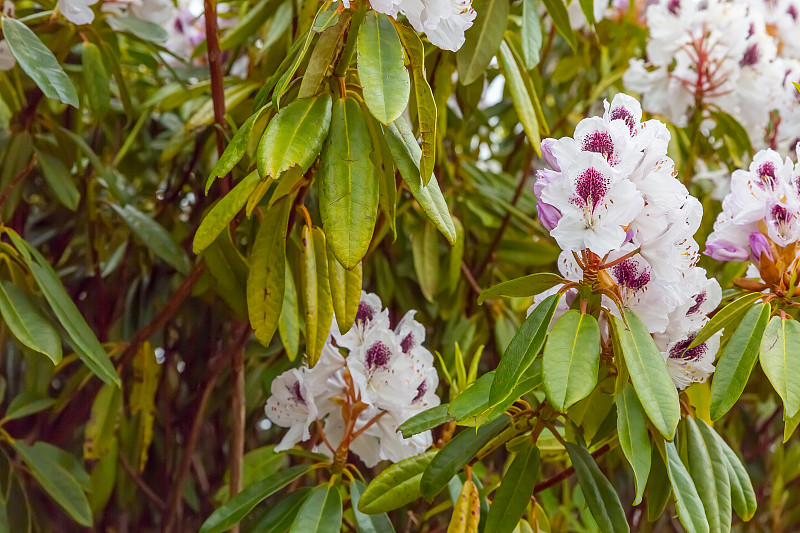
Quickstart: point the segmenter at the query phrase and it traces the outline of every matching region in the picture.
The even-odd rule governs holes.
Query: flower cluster
[[[647,23],[650,33],[647,49],[647,61],[633,58],[623,78],[626,87],[643,95],[645,108],[652,112],[662,114],[679,126],[685,126],[688,118],[699,105],[715,107],[733,116],[748,130],[755,145],[789,146],[795,143],[800,126],[800,100],[791,82],[799,80],[800,72],[796,59],[791,56],[793,47],[773,38],[777,28],[765,24],[766,14],[773,12],[773,1],[754,0],[749,4],[742,1],[710,0],[661,0],[647,8]],[[780,25],[787,28],[785,35],[790,36],[796,15],[793,5],[784,3],[786,10],[769,15]]]
[[[800,236],[800,163],[794,165],[788,157],[784,159],[775,151],[768,149],[757,153],[747,170],[741,169],[734,171],[731,177],[731,190],[722,203],[723,208],[714,225],[714,231],[707,240],[705,253],[715,259],[722,261],[745,261],[749,258],[768,287],[780,287],[784,282],[784,274],[795,268],[798,256]],[[751,270],[748,274],[756,277],[756,272]]]
[[[379,296],[362,292],[355,324],[348,332],[340,334],[334,320],[331,334],[316,365],[312,369],[306,365],[283,373],[273,381],[265,409],[267,417],[274,423],[289,429],[276,451],[284,450],[310,438],[309,424],[321,421],[323,442],[316,445],[316,451],[333,456],[349,450],[357,454],[369,468],[382,460],[398,461],[422,453],[433,443],[430,430],[406,439],[396,429],[411,416],[441,403],[436,393],[438,376],[433,365],[433,356],[422,344],[425,339],[425,328],[414,319],[415,311],[410,311],[391,330],[387,309],[383,309]]]
[[[718,336],[690,350],[685,350],[721,299],[721,291],[717,281],[707,279],[705,271],[696,266],[699,247],[693,237],[699,226],[702,215],[702,206],[675,177],[674,163],[666,154],[670,136],[664,124],[656,120],[641,121],[641,107],[633,97],[618,93],[610,105],[606,102],[604,116],[584,119],[576,127],[574,136],[557,140],[547,139],[542,142],[542,150],[551,169],[539,170],[534,190],[538,200],[539,218],[563,250],[558,261],[560,273],[567,281],[587,283],[603,294],[604,308],[619,317],[616,301],[639,315],[662,350],[676,385],[682,388],[695,381],[703,381],[713,369],[714,356],[719,344]],[[572,288],[561,306],[567,306],[576,293]],[[536,299],[542,299],[554,291],[549,291]]]

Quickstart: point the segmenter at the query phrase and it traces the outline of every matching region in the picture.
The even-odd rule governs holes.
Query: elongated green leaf
[[[544,388],[548,399],[557,410],[564,412],[573,404],[589,395],[596,385],[599,370],[600,342],[600,330],[596,319],[588,314],[583,314],[576,310],[570,310],[558,319],[548,337],[543,354]]]
[[[340,11],[338,5],[334,2],[326,2],[319,11],[313,23],[312,28],[313,32],[321,33],[338,23],[340,19]]]
[[[645,492],[645,499],[647,510],[647,517],[649,522],[654,522],[662,516],[667,505],[671,500],[672,491],[671,486],[666,468],[665,460],[659,452],[655,444],[653,443],[651,457],[651,469]]]
[[[4,418],[6,420],[13,420],[25,417],[51,407],[54,403],[53,399],[45,396],[41,396],[37,394],[31,394],[23,392],[13,398],[13,400],[8,404]]]
[[[278,325],[280,337],[287,354],[290,360],[295,360],[299,350],[299,336],[300,330],[298,301],[297,290],[293,274],[287,261],[285,276],[285,287],[284,298]]]
[[[394,528],[386,513],[374,514],[365,514],[359,510],[359,501],[365,490],[365,486],[360,480],[355,480],[350,483],[350,495],[353,508],[359,533],[394,533]]]
[[[762,339],[769,319],[770,311],[770,304],[760,304],[750,308],[729,340],[717,363],[712,382],[710,404],[710,415],[712,420],[717,420],[730,410],[743,392],[753,368],[757,361]]]
[[[102,459],[116,443],[115,432],[121,412],[122,402],[122,394],[119,388],[106,384],[99,391],[92,405],[90,418],[85,427],[84,454],[84,459]]]
[[[340,332],[347,332],[354,323],[360,302],[362,285],[362,264],[360,263],[350,270],[346,270],[333,255],[332,250],[328,246],[327,251],[328,268],[330,277],[330,285],[335,317]]]
[[[448,413],[449,404],[440,404],[415,415],[404,422],[397,429],[402,433],[404,438],[408,438],[412,436],[434,428],[449,421],[454,421],[456,418]]]
[[[579,0],[580,6],[583,13],[589,25],[595,25],[594,6],[594,0]]]
[[[430,302],[434,302],[439,283],[439,274],[441,267],[439,259],[438,237],[434,226],[427,220],[422,228],[412,236],[412,248],[413,262],[418,281],[422,292],[426,299]]]
[[[731,489],[728,466],[728,462],[713,430],[702,420],[686,417],[688,455],[688,468],[703,503],[710,532],[730,533],[732,516]]]
[[[518,452],[502,479],[501,483],[494,496],[487,517],[485,530],[497,533],[512,533],[520,520],[531,500],[537,477],[539,466],[539,451],[529,440],[522,450]]]
[[[457,498],[454,503],[453,513],[446,533],[478,533],[478,527],[480,519],[480,500],[477,487],[471,478],[465,481]]]
[[[467,429],[459,433],[444,446],[436,455],[426,469],[420,481],[420,487],[423,497],[430,502],[449,482],[452,477],[465,465],[493,438],[507,425],[510,419],[505,415],[490,423],[476,430]]]
[[[406,120],[401,118],[384,129],[387,143],[404,181],[424,212],[451,244],[455,244],[456,234],[452,218],[437,181],[434,176],[424,187],[420,177],[419,166],[421,151]]]
[[[522,376],[531,365],[544,344],[550,323],[560,300],[560,295],[552,295],[544,300],[533,310],[509,344],[497,368],[495,376],[489,395],[489,406],[495,406],[507,398],[519,382]]]
[[[8,281],[0,281],[0,313],[5,324],[17,340],[27,347],[48,357],[55,365],[61,361],[62,355],[61,343],[58,332],[25,292]]]
[[[718,433],[713,432],[713,436],[717,439],[719,446],[727,461],[731,493],[732,508],[742,520],[747,521],[751,519],[755,514],[757,507],[757,499],[750,478],[740,458]]]
[[[283,301],[285,289],[286,230],[289,216],[293,203],[293,196],[287,196],[278,201],[269,209],[256,237],[250,256],[250,267],[247,283],[247,300],[250,323],[258,340],[266,346],[271,340],[277,327]]]
[[[631,385],[626,383],[623,389],[616,395],[615,399],[617,410],[617,424],[620,446],[634,472],[636,487],[636,493],[633,505],[641,503],[651,466],[651,448],[644,411]]]
[[[184,275],[188,273],[191,268],[191,261],[185,252],[173,239],[163,226],[131,205],[127,205],[123,208],[113,204],[111,205],[139,239],[160,258]]]
[[[288,531],[311,490],[309,487],[302,487],[294,490],[270,507],[252,529],[253,533],[285,533]]]
[[[59,202],[69,209],[73,211],[77,210],[80,202],[80,193],[74,182],[70,171],[64,164],[58,156],[37,146],[35,149],[39,165],[42,171],[42,175]]]
[[[759,293],[754,293],[737,299],[727,305],[714,315],[709,321],[700,331],[692,342],[687,348],[687,350],[704,342],[710,338],[716,333],[724,328],[736,323],[748,312],[756,301],[762,297]]]
[[[532,274],[500,283],[482,291],[478,298],[478,305],[482,304],[487,299],[498,297],[526,297],[536,295],[564,282],[565,280],[559,275],[545,272]]]
[[[473,6],[477,14],[472,26],[465,32],[465,41],[456,54],[457,66],[461,84],[469,85],[479,79],[488,66],[492,58],[496,53],[501,42],[507,26],[509,7],[509,2],[502,0],[477,0]]]
[[[302,235],[301,262],[303,297],[303,306],[305,318],[305,329],[306,351],[308,366],[313,367],[317,362],[329,334],[334,312],[331,293],[326,251],[325,235],[321,229],[304,226]]]
[[[403,44],[411,70],[414,90],[417,121],[419,125],[422,153],[419,167],[423,186],[427,185],[433,174],[436,158],[436,139],[437,109],[432,90],[426,79],[424,64],[424,50],[422,42],[416,32],[406,25],[401,23],[395,23],[395,27]]]
[[[320,210],[324,228],[334,255],[346,269],[352,269],[360,262],[369,247],[376,221],[379,196],[377,170],[369,156],[373,148],[371,138],[361,108],[355,100],[350,97],[334,102],[330,132],[323,149],[319,171],[320,185]]]
[[[59,458],[62,451],[44,442],[38,442],[30,446],[21,441],[14,441],[13,446],[29,469],[36,480],[49,495],[78,523],[83,526],[88,527],[92,525],[92,513],[82,485],[69,469],[62,464]]]
[[[335,16],[336,22],[322,32],[313,50],[301,81],[298,98],[304,98],[315,96],[327,74],[334,62],[336,55],[340,49],[339,45],[345,32],[349,28],[350,14],[347,10],[340,14],[335,11],[330,11],[331,15]]]
[[[681,523],[688,533],[709,533],[710,529],[706,517],[705,508],[695,485],[685,466],[681,461],[674,442],[665,442],[667,470],[674,495],[676,499],[676,509]]]
[[[358,73],[363,89],[364,100],[372,115],[383,124],[388,125],[400,116],[407,106],[410,92],[410,81],[409,74],[403,63],[403,48],[399,37],[390,18],[382,13],[368,11],[359,31],[357,47],[358,57],[357,61]]]
[[[238,320],[246,320],[248,316],[246,283],[249,270],[246,261],[234,244],[229,232],[225,232],[223,238],[219,238],[203,252],[204,264],[214,281],[214,290],[229,306]]]
[[[680,418],[680,408],[676,389],[667,369],[662,356],[646,327],[638,316],[631,312],[625,312],[628,327],[622,320],[613,317],[612,322],[613,331],[621,350],[635,390],[645,412],[662,435],[668,439],[672,438]]]
[[[526,68],[527,70],[531,70],[537,66],[540,60],[540,51],[542,44],[542,35],[541,22],[538,15],[537,8],[537,0],[523,0],[523,14],[521,32],[522,51]]]
[[[307,465],[296,465],[288,468],[276,474],[258,482],[246,488],[231,499],[224,505],[213,512],[200,528],[200,533],[222,533],[241,521],[257,504],[295,480],[306,474],[311,468]]]
[[[290,529],[290,533],[340,533],[342,521],[342,502],[338,486],[330,484],[313,487],[299,511],[297,516]]]
[[[12,230],[6,228],[6,232],[22,256],[51,308],[68,335],[70,342],[83,362],[102,380],[107,383],[119,385],[120,380],[104,349],[74,303],[67,294],[58,276],[51,266],[37,250],[31,246]]]
[[[270,177],[274,179],[293,166],[298,165],[303,172],[307,171],[319,154],[331,124],[331,96],[326,93],[315,97],[296,100],[280,110],[270,122],[259,143],[257,160],[258,172],[262,178]]]
[[[800,355],[800,324],[795,320],[783,319],[779,316],[775,316],[770,320],[765,329],[760,348],[760,362],[764,372],[783,401],[786,417],[791,418],[800,411]]]
[[[140,18],[131,16],[121,17],[110,16],[105,18],[111,28],[117,31],[128,33],[143,40],[157,44],[165,44],[169,37],[169,35],[166,30],[157,24]]]
[[[203,219],[195,235],[193,242],[193,250],[195,254],[199,254],[218,238],[223,230],[227,228],[230,222],[243,207],[261,179],[255,170],[249,174],[215,205]]]
[[[206,182],[205,193],[207,194],[214,181],[219,177],[227,175],[243,157],[247,149],[251,132],[254,124],[261,114],[261,110],[248,118],[236,132],[220,158],[216,162]]]
[[[220,40],[220,49],[224,51],[243,43],[248,39],[254,36],[259,29],[274,12],[280,4],[280,0],[260,0],[259,2],[249,7],[246,13],[230,31],[225,33]]]
[[[389,466],[375,477],[362,494],[358,504],[358,508],[362,513],[373,514],[387,512],[403,506],[421,497],[420,483],[423,473],[436,455],[438,451],[431,451],[409,458]]]
[[[56,99],[75,108],[79,107],[79,101],[77,92],[72,82],[50,50],[41,42],[36,34],[23,23],[11,17],[2,17],[2,27],[4,40],[8,43],[9,48],[21,67],[34,81],[48,98]]]
[[[590,510],[600,529],[604,533],[617,533],[630,531],[626,518],[625,513],[615,489],[599,469],[592,456],[583,448],[567,441],[566,447],[577,476],[580,486]]]
[[[109,78],[108,74],[105,68],[100,50],[94,43],[88,42],[84,42],[82,48],[82,65],[87,94],[87,100],[89,105],[99,117],[103,117],[109,109],[110,101]]]
[[[460,421],[476,416],[488,408],[488,400],[495,373],[493,370],[481,376],[453,399],[449,406],[449,414]]]
[[[541,155],[541,138],[539,132],[538,118],[533,103],[533,99],[524,80],[520,67],[508,43],[504,41],[500,45],[498,58],[517,114],[530,143],[539,155]]]
[[[576,38],[571,26],[566,6],[564,0],[542,0],[552,20],[555,27],[575,53],[577,44]]]

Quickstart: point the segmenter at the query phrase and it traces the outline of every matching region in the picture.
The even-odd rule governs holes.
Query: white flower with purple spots
[[[266,403],[265,411],[269,419],[275,424],[289,429],[275,450],[280,451],[289,449],[299,442],[310,439],[309,425],[317,419],[318,411],[314,399],[314,393],[304,379],[304,369],[290,369],[273,380],[271,387],[271,394]]]

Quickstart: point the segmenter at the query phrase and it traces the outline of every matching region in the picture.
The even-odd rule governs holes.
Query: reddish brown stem
[[[216,0],[204,0],[205,14],[205,24],[207,44],[207,54],[209,65],[211,87],[218,155],[222,155],[225,148],[225,138],[224,134],[226,127],[225,116],[225,102],[223,76],[222,55],[220,48]],[[220,183],[222,195],[226,194],[230,189],[230,179],[226,176]]]

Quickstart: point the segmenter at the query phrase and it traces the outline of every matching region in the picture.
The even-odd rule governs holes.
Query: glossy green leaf
[[[241,210],[260,181],[258,173],[254,171],[249,174],[218,202],[213,207],[206,215],[198,228],[193,241],[193,250],[195,254],[199,254],[216,240],[219,235],[227,228],[231,221]]]
[[[676,509],[681,523],[688,533],[709,533],[710,529],[707,520],[704,506],[693,480],[679,456],[674,442],[665,442],[667,470],[674,495],[676,499]]]
[[[6,408],[6,412],[3,418],[6,421],[19,419],[42,411],[51,407],[54,403],[54,399],[44,396],[23,392],[13,398]]]
[[[301,265],[303,310],[305,318],[305,334],[307,362],[309,367],[313,367],[319,359],[323,347],[328,338],[333,317],[334,310],[332,301],[326,251],[326,242],[325,235],[321,229],[303,226],[302,243],[300,257]]]
[[[360,480],[353,480],[350,484],[350,495],[353,511],[355,515],[357,528],[359,533],[394,533],[394,528],[389,518],[385,513],[375,514],[365,514],[359,510],[359,501],[365,490],[365,486]]]
[[[565,446],[576,473],[582,492],[592,514],[600,529],[604,533],[617,533],[630,531],[626,518],[625,512],[620,502],[617,492],[600,470],[592,456],[583,448],[568,441]]]
[[[329,484],[319,485],[311,490],[300,509],[289,531],[291,533],[340,533],[342,521],[342,503],[338,485]]]
[[[334,255],[346,269],[353,269],[365,255],[371,241],[376,221],[379,196],[377,170],[369,156],[373,149],[372,141],[360,105],[350,97],[336,101],[333,105],[330,134],[325,142],[318,171],[320,211],[324,228]]]
[[[116,31],[128,33],[140,39],[157,44],[163,44],[167,42],[169,35],[166,30],[158,24],[137,17],[129,16],[122,17],[112,16],[107,16],[106,19],[110,27]]]
[[[84,459],[102,459],[116,443],[115,433],[122,410],[122,394],[119,388],[106,384],[99,391],[92,405],[91,414],[85,428],[84,453]]]
[[[500,283],[482,291],[478,298],[478,305],[482,304],[485,300],[498,297],[527,297],[539,294],[557,285],[564,283],[564,279],[559,275],[551,273],[543,272],[528,275]]]
[[[6,15],[2,20],[3,37],[20,66],[34,81],[48,98],[56,99],[75,108],[79,107],[79,101],[77,92],[72,82],[50,50],[40,41],[38,36],[22,22]]]
[[[323,82],[331,67],[340,48],[339,44],[349,26],[350,14],[347,10],[340,14],[335,11],[329,13],[335,16],[336,22],[322,32],[313,50],[301,81],[298,98],[308,98],[316,95],[320,87],[326,88]]]
[[[62,161],[60,157],[53,153],[37,146],[35,149],[38,162],[45,180],[47,184],[54,194],[60,203],[72,211],[76,211],[79,205],[81,196],[69,170]]]
[[[397,429],[402,433],[404,438],[408,438],[412,436],[432,429],[447,422],[456,420],[456,418],[449,413],[449,404],[440,404],[440,405],[430,408],[415,415],[405,421]]]
[[[541,155],[541,140],[537,115],[533,103],[534,98],[529,89],[533,86],[526,83],[524,77],[528,74],[522,72],[512,50],[504,40],[500,45],[498,59],[518,117],[530,142],[537,154]]]
[[[457,395],[450,403],[448,411],[450,415],[455,417],[458,421],[462,421],[478,415],[489,407],[488,401],[490,392],[495,374],[496,372],[492,371],[484,374],[478,378]]]
[[[6,326],[18,341],[27,347],[48,357],[54,364],[58,364],[62,357],[61,341],[58,332],[30,298],[27,293],[10,282],[3,280],[0,284],[0,313]]]
[[[261,224],[250,254],[250,267],[247,283],[247,302],[250,323],[258,340],[265,346],[269,344],[276,330],[281,312],[285,289],[286,228],[293,203],[293,198],[289,196],[280,200],[270,208]]]
[[[456,54],[457,66],[461,85],[469,85],[479,79],[489,65],[492,57],[496,55],[507,26],[509,10],[509,2],[502,0],[476,0],[472,6],[477,14],[472,26],[465,32],[465,41]]]
[[[222,155],[215,164],[206,182],[205,193],[207,194],[214,181],[219,177],[223,177],[229,173],[243,157],[247,149],[251,132],[254,124],[261,114],[261,112],[257,112],[248,118],[236,132],[231,140],[226,147]]]
[[[542,0],[552,20],[554,25],[558,32],[567,42],[574,52],[576,51],[577,41],[571,26],[566,6],[564,0]]]
[[[635,390],[645,412],[662,435],[668,439],[672,438],[680,418],[680,408],[677,392],[661,353],[655,344],[647,328],[638,316],[631,312],[625,312],[626,324],[616,317],[612,318],[612,329],[621,351]]]
[[[294,490],[269,507],[252,529],[252,533],[286,533],[289,529],[294,521],[300,509],[311,491],[311,487],[301,487]]]
[[[403,62],[403,46],[391,20],[387,15],[373,11],[368,11],[359,31],[357,47],[358,57],[357,62],[358,74],[363,90],[364,101],[374,117],[383,124],[388,125],[399,117],[407,106],[410,93],[410,78]]]
[[[600,330],[596,319],[591,315],[572,309],[558,319],[548,337],[543,354],[544,388],[549,401],[559,412],[565,412],[573,404],[589,395],[596,385],[599,370],[600,342]]]
[[[290,467],[276,474],[249,486],[232,498],[225,504],[213,512],[200,528],[200,533],[222,533],[241,521],[258,504],[293,481],[306,474],[311,468],[307,465],[299,465]]]
[[[710,415],[712,420],[717,420],[730,410],[743,392],[753,368],[756,363],[765,329],[769,320],[770,310],[769,304],[760,304],[750,308],[728,341],[717,363],[711,386]]]
[[[243,43],[254,36],[266,21],[277,9],[280,4],[280,0],[260,0],[259,2],[249,6],[247,12],[240,18],[238,23],[221,37],[220,42],[220,49],[224,51]]]
[[[470,428],[460,432],[447,443],[436,455],[423,473],[420,485],[422,495],[429,503],[448,484],[451,478],[455,475],[493,438],[509,423],[509,417],[505,415],[487,425],[474,430]]]
[[[270,177],[275,179],[283,172],[296,165],[305,173],[318,156],[331,125],[331,96],[326,93],[312,98],[298,99],[281,109],[269,123],[258,146],[257,165],[259,175],[264,179]],[[343,133],[336,130],[333,135]]]
[[[478,533],[478,528],[480,520],[480,500],[478,489],[470,477],[463,483],[460,493],[455,501],[452,516],[446,533]]]
[[[731,487],[727,460],[712,429],[702,420],[686,417],[688,470],[697,488],[704,507],[709,527],[710,533],[729,533],[731,529],[732,510],[731,503]]]
[[[296,286],[292,272],[287,261],[285,272],[285,286],[284,297],[278,324],[280,337],[287,355],[290,360],[295,360],[299,351],[299,335],[300,331],[298,299]]]
[[[424,212],[450,243],[454,244],[456,237],[455,227],[447,205],[442,194],[437,180],[433,176],[427,185],[423,185],[420,177],[419,166],[421,155],[421,150],[406,120],[401,118],[384,129],[387,143],[393,156],[404,181]]]
[[[49,444],[42,442],[38,442],[31,446],[19,440],[12,443],[13,447],[30,470],[32,475],[45,491],[79,524],[89,528],[93,523],[91,510],[82,485],[72,472],[58,460],[62,451]]]
[[[429,451],[420,455],[412,457],[390,465],[379,473],[370,483],[362,494],[358,504],[358,508],[362,513],[373,514],[387,512],[411,503],[421,497],[420,483],[423,473],[436,455],[438,451]]]
[[[414,268],[416,273],[420,288],[425,298],[430,302],[434,302],[439,283],[439,274],[441,267],[439,259],[438,237],[434,226],[427,220],[420,230],[414,233],[412,237],[412,252]]]
[[[716,333],[724,328],[737,323],[752,307],[755,302],[762,297],[759,293],[745,295],[735,300],[724,307],[711,318],[700,331],[687,348],[687,350],[704,342],[710,338]]]
[[[623,389],[615,395],[615,400],[617,411],[617,425],[620,447],[634,472],[636,488],[636,492],[633,505],[640,505],[644,493],[651,467],[651,447],[647,427],[647,422],[644,411],[631,385],[626,383]]]
[[[172,237],[163,226],[131,205],[123,207],[112,204],[114,209],[142,242],[160,258],[186,276],[191,268],[191,262],[188,256],[180,246],[174,241]]]
[[[593,25],[595,24],[594,7],[594,0],[579,0],[580,6],[588,24]]]
[[[82,65],[86,87],[87,101],[89,105],[99,117],[104,117],[109,108],[110,104],[109,76],[104,65],[100,49],[94,43],[88,42],[84,42],[82,48]]]
[[[525,64],[527,70],[531,70],[537,66],[540,60],[540,52],[542,44],[542,30],[537,8],[537,0],[523,0],[523,14],[521,30],[521,40],[523,56]]]
[[[346,270],[333,255],[332,250],[328,246],[327,251],[328,268],[330,277],[330,285],[335,317],[340,333],[349,331],[355,320],[361,298],[362,282],[362,263],[357,264],[352,270]]]
[[[501,480],[501,484],[495,492],[486,521],[485,530],[497,533],[512,533],[523,515],[531,499],[536,482],[539,468],[539,450],[528,440],[522,450],[517,453]]]
[[[775,316],[768,323],[765,329],[760,348],[760,361],[762,369],[783,401],[787,418],[792,417],[800,411],[800,355],[800,323],[789,318],[783,319],[779,316]]]
[[[313,32],[321,33],[333,26],[339,21],[341,15],[338,6],[335,2],[323,4],[313,23],[312,28]]]
[[[214,283],[213,289],[229,306],[238,320],[246,320],[248,316],[247,303],[246,283],[249,270],[246,261],[234,244],[229,232],[225,232],[223,238],[219,238],[203,252],[204,264]]]
[[[654,522],[662,516],[667,505],[671,500],[672,490],[667,471],[665,461],[654,443],[652,447],[651,460],[651,469],[645,491],[645,495],[644,499],[646,504],[647,516],[648,521]]]
[[[754,516],[757,509],[757,499],[748,473],[740,458],[718,433],[713,432],[713,435],[717,440],[720,449],[726,458],[729,475],[732,508],[741,519],[745,521],[749,520]]]

